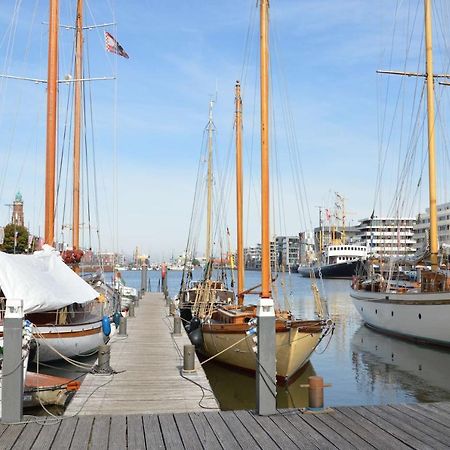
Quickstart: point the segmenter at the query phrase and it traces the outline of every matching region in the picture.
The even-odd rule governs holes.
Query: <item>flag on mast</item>
[[[104,33],[105,35],[105,40],[106,50],[112,53],[114,53],[127,59],[129,59],[129,56],[118,42],[110,33],[105,31]]]

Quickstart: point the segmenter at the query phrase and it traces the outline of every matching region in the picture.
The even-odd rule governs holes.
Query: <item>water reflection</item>
[[[450,352],[436,347],[421,346],[376,332],[362,325],[352,337],[351,342],[353,368],[358,384],[372,390],[375,385],[382,385],[388,389],[394,386],[403,390],[417,402],[426,402],[450,400]]]
[[[255,409],[256,405],[256,385],[255,376],[248,373],[241,372],[219,364],[211,363],[207,363],[204,367],[208,379],[222,410],[251,409]],[[283,385],[277,385],[277,408],[300,408],[308,406],[308,389],[299,386],[308,382],[308,377],[316,374],[311,363],[308,363],[289,384]]]

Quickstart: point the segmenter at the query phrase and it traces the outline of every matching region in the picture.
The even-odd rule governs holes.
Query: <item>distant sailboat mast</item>
[[[213,146],[213,133],[214,129],[213,116],[213,106],[214,102],[211,98],[209,105],[209,119],[207,127],[208,133],[208,158],[207,181],[207,219],[206,242],[206,263],[208,264],[211,256],[212,238],[212,200],[213,194],[212,190],[213,180],[213,161],[212,163],[213,156],[212,152]]]
[[[59,16],[59,9],[58,0],[50,0],[48,62],[47,104],[47,125],[46,148],[46,180],[45,203],[45,226],[44,235],[45,243],[54,246],[55,210],[55,181],[56,177],[55,173],[56,161],[56,134],[57,120],[56,113],[57,109],[58,61],[58,38]]]
[[[240,85],[238,81],[235,88],[235,117],[236,139],[236,199],[237,221],[237,263],[238,267],[237,290],[238,304],[241,305],[244,303],[244,296],[243,292],[244,288],[244,275],[245,265],[243,247],[243,181],[242,158],[242,103]]]
[[[73,206],[72,229],[72,244],[74,250],[79,248],[79,233],[80,225],[79,221],[80,213],[80,153],[81,117],[82,61],[83,37],[82,35],[83,15],[83,0],[77,0],[76,32],[75,72],[74,101],[74,136],[73,159]]]

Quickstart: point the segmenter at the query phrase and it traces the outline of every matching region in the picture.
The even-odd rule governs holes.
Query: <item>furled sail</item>
[[[98,297],[98,293],[63,262],[58,252],[48,245],[44,245],[43,250],[35,252],[31,255],[14,255],[0,252],[0,287],[6,299],[23,299],[24,313],[42,312],[61,308],[73,303],[84,304]]]

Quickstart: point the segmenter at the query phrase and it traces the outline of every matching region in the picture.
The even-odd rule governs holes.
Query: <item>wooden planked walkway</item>
[[[162,293],[146,293],[135,310],[135,317],[127,320],[127,338],[116,335],[111,339],[111,367],[118,373],[110,376],[88,374],[84,380],[79,391],[75,395],[65,412],[66,417],[77,414],[84,415],[147,414],[169,412],[189,412],[202,411],[206,408],[218,409],[217,403],[205,374],[196,358],[196,373],[187,375],[183,378],[180,373],[183,365],[183,346],[191,342],[182,328],[182,336],[172,336],[173,319],[167,316],[167,309]]]
[[[418,404],[336,408],[320,414],[305,414],[297,410],[285,410],[274,416],[259,417],[248,411],[197,412],[153,415],[87,416],[75,416],[55,422],[45,417],[40,423],[32,422],[20,425],[0,425],[0,449],[44,450],[51,449],[83,450],[90,449],[94,450],[207,449],[257,449],[274,450],[303,449],[307,450],[328,449],[380,449],[384,450],[423,449],[450,449],[450,403]]]

